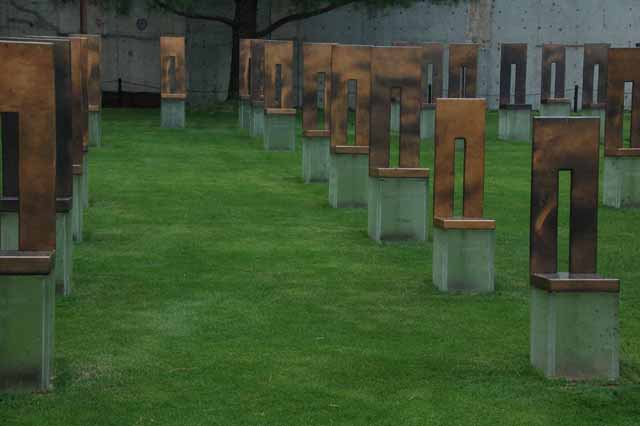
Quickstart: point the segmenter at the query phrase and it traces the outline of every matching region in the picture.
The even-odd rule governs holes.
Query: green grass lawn
[[[367,238],[367,210],[333,209],[328,206],[326,184],[304,185],[301,178],[301,153],[269,153],[237,127],[237,115],[230,111],[189,114],[187,130],[160,130],[158,110],[107,110],[104,114],[104,146],[90,153],[91,206],[87,213],[85,242],[75,248],[75,295],[56,302],[56,390],[47,394],[0,395],[0,425],[203,425],[290,426],[321,425],[634,425],[640,422],[640,242],[640,211],[599,210],[599,273],[621,279],[621,378],[618,384],[546,381],[529,364],[528,258],[531,145],[496,141],[497,114],[490,114],[487,147],[485,217],[497,219],[496,293],[492,295],[446,295],[434,290],[431,278],[431,242],[379,245]],[[568,236],[567,179],[563,179],[561,235]],[[424,143],[423,163],[432,167],[432,144]],[[561,242],[563,266],[567,264],[567,240]]]

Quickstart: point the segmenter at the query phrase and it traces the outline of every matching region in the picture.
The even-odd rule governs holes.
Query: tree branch
[[[262,30],[256,32],[255,37],[262,37],[274,31],[280,27],[290,22],[302,20],[326,13],[333,10],[337,9],[355,2],[355,0],[348,0],[343,2],[331,4],[322,8],[304,12],[288,15],[272,23]]]
[[[156,6],[179,16],[182,16],[187,18],[205,20],[219,22],[227,25],[233,28],[239,25],[232,19],[223,16],[215,15],[203,15],[195,13],[188,12],[179,9],[169,4],[163,0],[153,0],[153,2]]]

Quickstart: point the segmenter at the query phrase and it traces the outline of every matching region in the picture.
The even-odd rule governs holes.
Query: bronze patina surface
[[[483,217],[486,110],[486,99],[455,99],[445,98],[437,100],[436,109],[434,198],[434,225],[446,228],[462,228],[495,227],[495,222],[491,220],[479,220]],[[463,218],[459,218],[449,224],[447,220],[453,217],[454,209],[455,171],[455,146],[458,139],[464,139],[464,174],[463,197]]]
[[[608,52],[608,77],[606,105],[605,150],[605,156],[640,156],[640,106],[640,72],[637,67],[640,62],[640,48],[611,48]],[[625,82],[633,82],[630,141],[630,148],[625,148],[623,142],[624,94]]]
[[[392,93],[397,91],[401,114],[400,118],[399,169],[420,169],[420,133],[419,124],[422,99],[421,84],[423,50],[418,47],[372,47],[371,52],[371,130],[369,156],[369,176],[375,176],[380,174],[379,168],[388,170],[387,177],[399,176],[398,172],[390,172],[390,117]]]
[[[553,99],[565,99],[565,84],[566,62],[566,49],[564,45],[550,44],[545,44],[542,48],[541,88],[541,102],[547,102]],[[551,96],[551,89],[552,67],[553,62],[556,64],[555,70],[555,95]]]
[[[240,39],[239,44],[239,95],[241,98],[250,96],[250,88],[251,66],[251,39]]]
[[[54,47],[48,43],[0,41],[0,75],[12,77],[0,79],[0,113],[13,113],[18,126],[18,171],[19,193],[19,257],[29,259],[29,255],[23,252],[54,252],[56,241],[55,223],[56,219],[55,197],[56,191],[56,117],[55,70]],[[5,270],[0,269],[0,273],[9,274],[14,270],[10,267]],[[28,266],[23,273],[30,273]]]
[[[264,44],[264,40],[260,39],[252,39],[251,44],[251,100],[253,104],[264,101],[264,81],[265,59],[264,55],[265,51]]]
[[[463,44],[451,44],[449,47],[449,73],[448,98],[475,98],[477,94],[478,56],[479,48],[478,44],[465,43]]]
[[[101,110],[102,102],[101,73],[102,37],[99,35],[87,35],[88,61],[88,69],[89,73],[88,78],[88,107],[89,111],[96,112]]]
[[[160,39],[160,52],[161,68],[162,72],[161,77],[161,96],[164,98],[179,99],[185,99],[187,94],[186,85],[185,39],[181,36],[162,36]]]
[[[71,73],[71,57],[70,42],[67,38],[53,37],[49,38],[37,37],[38,41],[52,44],[54,50],[55,72],[56,120],[56,185],[57,211],[66,212],[71,209],[72,187],[72,114]],[[18,119],[17,114],[4,114],[2,129],[2,150],[3,176],[2,198],[0,204],[0,211],[18,212]],[[2,38],[2,40],[27,41],[34,41],[34,38]]]
[[[265,109],[291,109],[295,108],[293,55],[293,41],[276,41],[270,40],[264,42],[264,105]]]
[[[582,105],[584,109],[595,108],[600,108],[604,107],[607,96],[608,64],[608,56],[609,44],[585,44],[584,49],[583,74],[582,97]],[[594,99],[594,77],[596,64],[598,67],[598,79],[597,83],[598,93],[598,99]]]
[[[74,133],[73,164],[72,173],[76,175],[81,175],[84,155],[88,149],[88,78],[88,60],[87,37],[83,36],[73,36],[69,37],[72,43],[71,47],[72,69],[72,89],[74,101],[80,104],[74,108],[73,114],[77,121],[74,121]]]
[[[333,44],[323,43],[305,43],[303,46],[303,77],[304,81],[303,94],[303,130],[319,130],[317,121],[318,109],[317,101],[318,87],[318,75],[324,74],[324,92],[323,97],[324,129],[330,129],[330,111],[331,77],[331,59]]]
[[[531,285],[550,291],[584,291],[584,287],[609,288],[611,283],[596,276],[597,252],[597,231],[599,144],[599,123],[596,117],[546,117],[534,119],[533,132],[531,194],[530,257]],[[563,171],[571,171],[570,212],[569,273],[557,273],[558,192],[558,172]]]
[[[440,43],[423,43],[395,42],[394,46],[415,47],[420,47],[422,50],[422,71],[423,75],[422,80],[422,106],[426,108],[430,107],[435,108],[435,100],[443,96],[443,68],[444,46]],[[429,88],[428,71],[431,65],[431,88]]]
[[[515,76],[514,105],[526,105],[526,83],[527,61],[527,44],[501,44],[501,51],[500,80],[500,107],[512,104],[511,101],[511,91],[512,65],[515,65]]]
[[[371,46],[345,45],[334,45],[332,52],[332,71],[331,122],[331,147],[348,145],[348,84],[349,80],[355,80],[357,85],[357,93],[355,117],[356,124],[355,133],[355,145],[366,149],[354,150],[354,153],[367,153],[370,137],[370,101],[371,79]]]

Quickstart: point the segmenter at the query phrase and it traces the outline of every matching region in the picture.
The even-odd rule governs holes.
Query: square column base
[[[31,391],[46,391],[52,389],[54,340],[55,294],[55,282],[53,273],[46,275],[0,275],[0,392]]]
[[[532,286],[530,296],[530,363],[548,378],[562,378],[572,380],[590,380],[595,379],[616,380],[619,376],[619,293],[593,292],[551,292]]]
[[[502,140],[518,141],[522,141],[530,143],[532,139],[532,111],[530,107],[526,108],[499,108],[499,129],[498,138]]]
[[[370,238],[376,241],[407,241],[411,240],[424,241],[427,237],[428,199],[428,178],[409,178],[405,177],[397,178],[369,177],[368,184],[368,233]]]
[[[250,129],[252,109],[251,108],[250,100],[242,100],[241,98],[239,105],[239,122],[240,128],[246,130]]]
[[[264,134],[263,138],[264,144],[265,151],[295,151],[296,129],[296,115],[270,114],[265,114],[264,119]]]
[[[494,264],[495,248],[495,229],[445,229],[438,227],[433,228],[433,265],[432,272],[434,285],[443,292],[455,292],[486,293],[493,292],[495,287],[495,268]]]
[[[604,163],[604,174],[603,205],[615,208],[640,208],[640,157],[611,157],[605,156]]]
[[[185,101],[180,99],[171,99],[163,98],[161,101],[161,128],[185,128]]]
[[[72,292],[73,255],[73,236],[72,225],[73,221],[71,212],[57,212],[56,229],[56,248],[55,271],[56,293],[68,297]]]
[[[330,153],[329,166],[329,204],[335,208],[363,208],[367,207],[368,201],[368,154],[363,154]]]
[[[330,139],[330,137],[311,137],[303,136],[302,141],[302,169],[304,182],[308,184],[313,183],[328,182],[329,178]]]
[[[546,103],[540,103],[540,111],[539,109],[540,116],[555,117],[569,117],[571,114],[571,105],[570,101],[563,102],[555,100],[557,101]]]
[[[81,190],[82,200],[82,204],[84,208],[89,208],[89,170],[88,153],[84,153],[83,163],[82,186],[82,192]]]
[[[606,108],[585,108],[581,111],[583,115],[588,116],[599,117],[600,121],[600,144],[604,144],[605,131],[606,117]]]
[[[73,175],[73,193],[72,216],[72,222],[73,240],[76,242],[82,242],[83,238],[83,214],[84,208],[81,195],[83,175]]]
[[[101,146],[102,134],[102,126],[101,111],[90,111],[88,115],[89,115],[89,143],[90,147],[95,147],[99,148]]]
[[[396,101],[392,101],[390,111],[390,131],[392,132],[399,133],[400,129],[400,103]]]
[[[433,139],[435,136],[435,107],[424,107],[421,111],[420,124],[420,139]]]
[[[251,137],[262,137],[264,130],[264,109],[262,106],[252,105],[252,116],[250,133]]]

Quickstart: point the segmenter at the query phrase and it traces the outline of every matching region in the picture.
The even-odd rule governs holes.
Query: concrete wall
[[[491,106],[496,107],[499,89],[499,45],[508,42],[526,42],[529,46],[527,89],[528,101],[538,107],[540,87],[540,47],[542,43],[562,43],[567,45],[567,96],[573,97],[573,86],[582,84],[582,43],[607,42],[616,47],[634,46],[640,39],[634,30],[640,26],[640,0],[473,0],[462,0],[454,5],[433,5],[427,2],[419,3],[410,8],[377,13],[361,8],[345,8],[303,21],[289,24],[273,33],[271,38],[292,38],[298,41],[329,42],[387,45],[397,41],[481,42],[479,95],[488,98]],[[189,71],[190,102],[198,104],[225,99],[229,76],[231,35],[229,28],[222,24],[188,19],[150,11],[146,8],[144,0],[140,0],[128,16],[119,16],[96,5],[90,5],[89,31],[104,35],[104,57],[103,86],[105,90],[116,90],[118,77],[124,80],[124,90],[158,92],[160,79],[159,60],[159,37],[163,34],[184,34],[187,39],[187,56]],[[61,0],[0,0],[0,34],[64,34],[80,30],[77,5]],[[259,27],[287,13],[287,0],[260,0]],[[199,11],[231,15],[230,2],[215,6]]]

